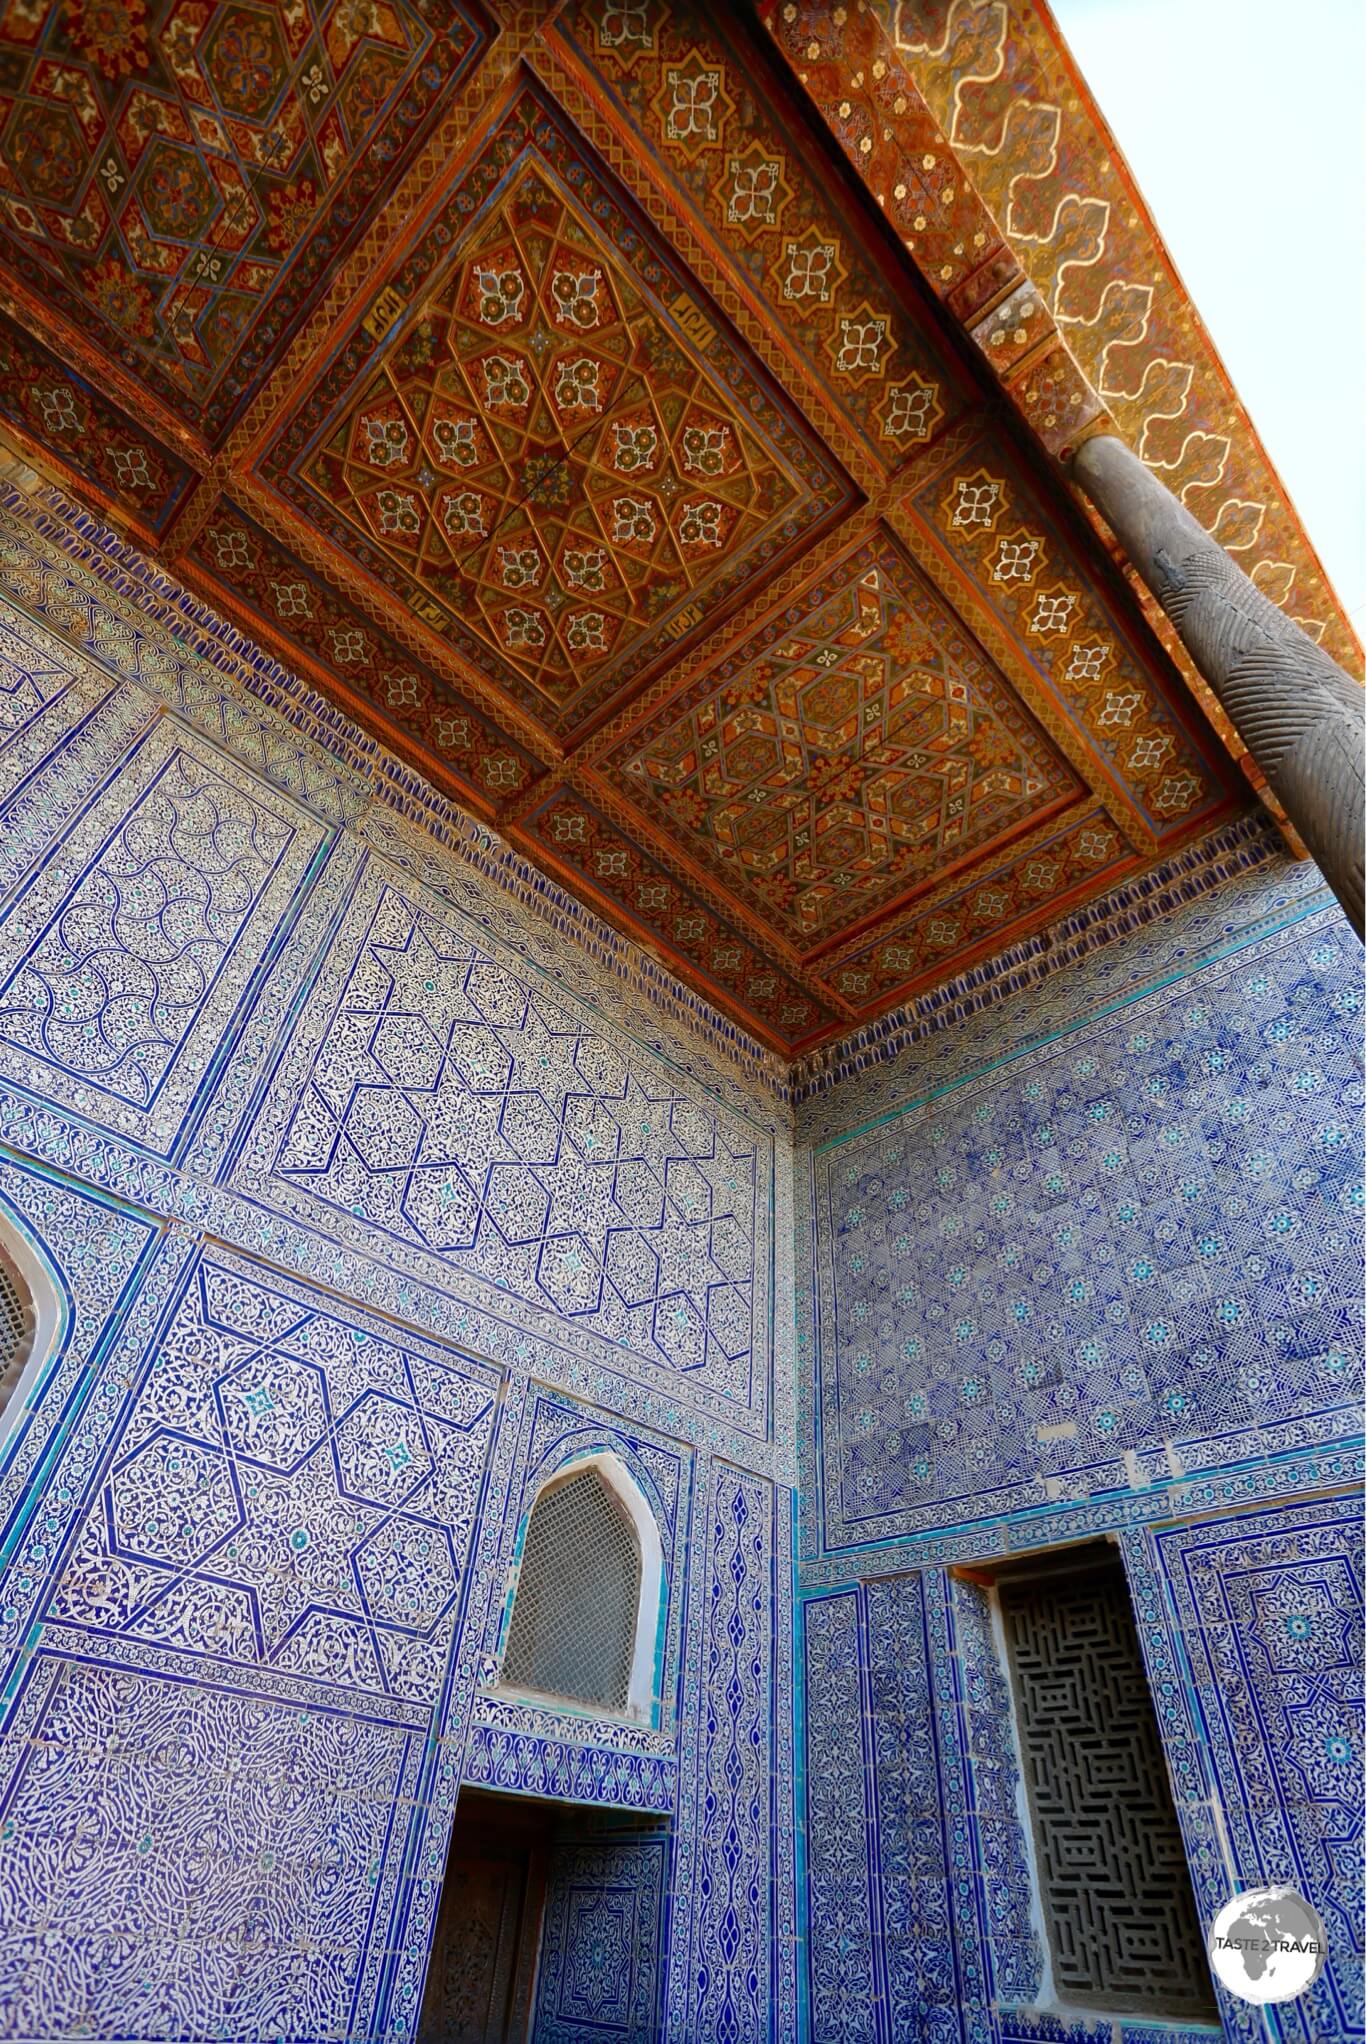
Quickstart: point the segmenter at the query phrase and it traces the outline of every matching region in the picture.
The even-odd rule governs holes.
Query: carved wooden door
[[[515,1806],[495,1825],[467,1815],[462,1801],[448,1859],[417,2044],[524,2044],[529,2034],[531,1996],[544,1887],[544,1852],[538,1829],[519,1821]]]

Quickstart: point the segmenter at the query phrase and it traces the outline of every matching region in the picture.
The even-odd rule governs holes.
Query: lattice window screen
[[[1057,1993],[1063,2001],[1173,2016],[1215,2016],[1210,1977],[1122,1566],[1115,1558],[1066,1575],[1058,1573],[998,1586],[1012,1663],[1020,1737]]]
[[[502,1670],[503,1685],[589,1705],[614,1713],[627,1709],[641,1581],[641,1548],[628,1512],[596,1469],[589,1468],[537,1499],[528,1526]]]
[[[0,1415],[8,1405],[30,1355],[35,1327],[35,1316],[29,1284],[0,1245]]]

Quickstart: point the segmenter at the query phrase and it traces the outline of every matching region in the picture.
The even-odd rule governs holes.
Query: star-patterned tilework
[[[653,1369],[693,1378],[741,1413],[764,1410],[763,1346],[754,1322],[756,1249],[765,1229],[761,1162],[754,1135],[739,1118],[723,1126],[693,1100],[634,1070],[618,1046],[542,987],[514,975],[453,925],[410,903],[375,867],[359,894],[267,1106],[252,1130],[241,1182],[271,1173],[285,1201],[330,1227],[373,1240],[376,1230],[419,1255],[441,1281],[479,1280],[591,1328]]]
[[[51,1609],[55,1618],[210,1657],[260,1663],[362,1688],[421,1699],[436,1690],[463,1577],[493,1416],[492,1386],[431,1357],[374,1339],[353,1341],[348,1327],[289,1295],[247,1285],[231,1267],[201,1264],[133,1403],[100,1505],[92,1513]]]

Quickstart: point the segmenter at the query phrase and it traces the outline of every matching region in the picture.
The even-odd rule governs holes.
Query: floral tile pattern
[[[611,1843],[562,1843],[551,1858],[534,2023],[537,2044],[596,2044],[599,2039],[621,2040],[621,2044],[646,2044],[658,2034],[658,1937],[669,1850],[663,1840],[625,1838]]]
[[[131,1671],[44,1660],[23,1711],[30,1736],[2,1793],[7,1851],[0,1901],[7,1923],[22,1921],[36,1889],[44,1894],[47,1922],[30,1937],[8,1938],[0,1949],[0,1992],[13,2021],[31,2034],[182,2035],[248,2040],[285,2025],[299,2035],[345,2034],[351,2015],[373,1898],[366,1884],[335,1878],[342,1865],[374,1860],[382,1851],[394,1800],[410,1786],[415,1735],[399,1726],[372,1725]],[[261,1963],[264,1939],[286,1927],[299,1948]],[[215,1782],[214,1833],[207,1837],[199,1786]],[[94,1808],[104,1813],[98,1855],[92,1855],[86,1834]]]
[[[503,1792],[612,1809],[673,1814],[678,1794],[678,1770],[674,1735],[632,1727],[568,1720],[561,1714],[482,1694],[475,1703],[464,1773],[467,1784]]]
[[[1085,1499],[1355,1431],[1362,1333],[1356,1257],[1360,1154],[1353,1131],[1363,1097],[1358,1015],[1362,996],[1340,922],[1317,933],[1296,928],[1012,1061],[815,1152],[818,1318],[817,1392],[822,1418],[823,1545],[841,1546]]]
[[[789,1986],[782,1961],[771,1974],[767,1963],[779,1926],[775,1876],[783,1855],[775,1830],[777,1709],[780,1669],[768,1646],[780,1583],[775,1554],[777,1498],[765,1482],[719,1464],[714,1473],[707,1538],[705,1630],[697,1675],[702,1692],[699,1733],[696,1833],[691,1872],[697,1894],[689,1964],[676,1970],[666,2020],[668,2036],[734,2039],[736,2044],[756,2044],[781,2026]],[[756,1984],[768,1977],[768,1992],[756,1995]]]
[[[935,1572],[888,1579],[802,1601],[802,1637],[806,1668],[808,1865],[806,1943],[813,2037],[845,2044],[889,2044],[909,2034],[948,2044],[990,2035],[986,1953],[978,1911],[979,1852],[954,1661],[953,1613],[946,1577]]]
[[[1154,1691],[1163,1700],[1169,1748],[1181,1757],[1178,1804],[1193,1837],[1192,1866],[1207,1876],[1197,1898],[1208,1922],[1232,1888],[1289,1884],[1313,1902],[1326,1926],[1329,1956],[1324,1974],[1306,1996],[1276,2010],[1280,2035],[1296,2044],[1362,2033],[1362,1801],[1366,1786],[1366,1733],[1359,1676],[1363,1657],[1363,1535],[1358,1496],[1252,1512],[1238,1519],[1126,1536],[1126,1561],[1134,1581]],[[1223,1816],[1223,1866],[1201,1857],[1202,1809],[1216,1801]],[[1190,1668],[1191,1685],[1172,1685],[1169,1673],[1177,1661]]]

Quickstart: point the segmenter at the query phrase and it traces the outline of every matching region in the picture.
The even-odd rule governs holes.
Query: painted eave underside
[[[1059,459],[1088,432],[1118,429],[1272,596],[1348,666],[1358,659],[1348,623],[1053,20],[1042,5],[712,6],[579,0],[485,14],[474,0],[266,7],[257,0],[134,0],[116,15],[80,0],[0,16],[0,428],[38,468],[103,515],[172,576],[771,1050],[792,1059],[868,1027],[1232,824],[1262,792],[1242,748],[1112,545],[1064,484]]]

